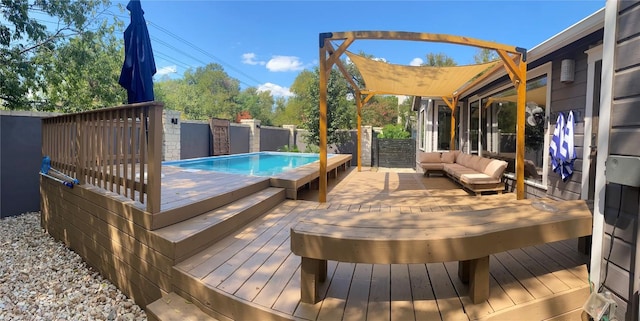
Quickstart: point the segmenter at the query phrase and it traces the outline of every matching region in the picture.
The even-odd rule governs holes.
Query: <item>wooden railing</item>
[[[50,157],[52,167],[80,180],[80,184],[89,184],[118,194],[146,205],[146,210],[152,214],[160,211],[161,166],[162,148],[162,112],[163,104],[159,102],[146,102],[59,116],[43,119],[43,141],[42,154]]]

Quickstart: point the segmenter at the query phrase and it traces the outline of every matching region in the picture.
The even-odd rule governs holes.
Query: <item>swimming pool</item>
[[[192,171],[202,170],[231,173],[256,176],[272,176],[319,160],[319,154],[299,153],[269,152],[259,152],[255,153],[237,154],[233,155],[208,157],[185,160],[163,162],[163,165],[176,166]]]

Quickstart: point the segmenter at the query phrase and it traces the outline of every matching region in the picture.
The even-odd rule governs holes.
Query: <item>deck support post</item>
[[[488,299],[489,295],[489,256],[479,258],[468,261],[469,263],[469,296],[474,304],[478,304]]]
[[[458,276],[461,281],[466,284],[469,282],[470,266],[470,261],[468,260],[466,261],[459,261],[458,264]]]
[[[322,260],[314,259],[306,257],[302,257],[301,272],[301,302],[313,304],[317,303],[320,299],[319,288],[321,283],[326,280],[327,272],[327,260]]]

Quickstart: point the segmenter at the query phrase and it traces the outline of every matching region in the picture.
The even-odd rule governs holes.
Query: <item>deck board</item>
[[[299,295],[299,278],[295,277],[300,269],[300,258],[290,253],[288,254],[284,262],[280,265],[271,278],[258,293],[253,301],[251,301],[266,307],[272,307],[277,310],[293,315],[299,299],[294,298]],[[288,288],[296,289],[294,291],[288,289]],[[289,306],[289,308],[285,308],[282,306]],[[280,294],[285,292],[285,296]]]
[[[350,283],[351,287],[348,295],[343,316],[343,320],[348,321],[355,321],[366,320],[367,315],[368,303],[373,266],[370,264],[356,264],[352,279]]]
[[[559,293],[570,289],[568,285],[563,282],[558,276],[554,274],[540,262],[533,257],[529,256],[527,252],[522,249],[509,251],[508,253],[523,266],[534,276],[544,284],[548,289],[554,293]]]
[[[534,275],[518,262],[507,252],[494,254],[494,256],[502,265],[507,266],[509,271],[514,277],[527,291],[530,294],[535,298],[541,298],[552,294],[553,292],[546,287],[540,280],[534,277]]]
[[[498,283],[509,297],[515,304],[519,304],[527,302],[533,300],[534,298],[524,287],[521,283],[516,280],[515,278],[499,260],[493,259],[490,264],[490,272],[493,277]]]
[[[491,314],[494,311],[489,304],[487,300],[478,304],[474,304],[469,296],[469,290],[467,285],[463,283],[457,275],[458,271],[458,262],[444,262],[445,266],[450,276],[450,280],[455,288],[467,314],[471,317],[477,317]]]
[[[317,320],[341,320],[344,312],[344,308],[355,266],[355,264],[341,262],[338,263],[334,274],[327,292],[327,296],[322,303]]]
[[[425,264],[408,264],[409,271],[409,275],[411,282],[411,287],[413,296],[415,315],[417,321],[440,320],[440,315],[433,291],[427,270]]]
[[[392,281],[391,284],[391,320],[415,320],[415,316],[412,297],[408,265],[400,264],[391,265],[391,272],[390,277]]]
[[[372,277],[369,295],[369,302],[367,312],[367,320],[373,320],[378,321],[390,320],[390,286],[389,282],[390,270],[390,265],[375,264],[373,267]]]
[[[439,211],[475,210],[507,205],[515,200],[514,195],[488,195],[478,198],[468,195],[439,193],[439,197],[423,196],[415,198],[404,193],[412,188],[419,188],[419,181],[425,189],[433,178],[402,176],[380,173],[365,173],[359,178],[348,177],[343,180],[348,184],[334,186],[326,204],[304,201],[286,201],[240,230],[176,266],[176,271],[187,275],[214,291],[224,293],[224,297],[251,305],[256,309],[301,320],[470,320],[492,316],[504,311],[512,311],[520,305],[530,305],[540,300],[547,300],[557,294],[568,295],[572,289],[584,288],[586,281],[586,257],[576,252],[577,241],[571,240],[499,253],[490,257],[490,298],[479,304],[473,304],[468,296],[468,285],[461,282],[457,276],[458,262],[419,264],[358,264],[328,261],[327,282],[322,283],[321,301],[316,304],[300,303],[300,257],[291,254],[289,242],[290,228],[309,213],[309,209],[328,209],[372,213],[371,219],[384,219],[384,214],[394,210],[400,211],[409,218],[414,215],[440,215]],[[364,193],[367,189],[376,188],[365,195],[354,196],[355,189]],[[410,188],[402,188],[402,181],[410,182]]]

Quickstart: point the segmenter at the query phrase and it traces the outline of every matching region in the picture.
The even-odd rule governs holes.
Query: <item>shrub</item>
[[[282,147],[278,148],[278,150],[276,151],[283,152],[300,152],[297,146],[294,146],[296,145],[290,147],[289,145],[285,145]]]
[[[403,126],[399,125],[388,124],[390,125],[385,125],[382,130],[382,133],[378,135],[378,138],[385,139],[403,139],[410,138],[411,134],[408,132],[404,130]]]

